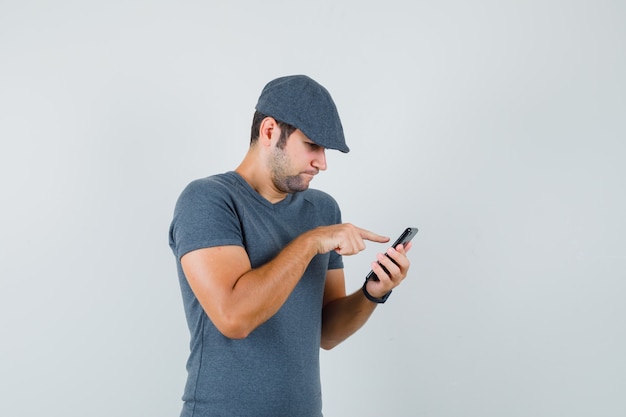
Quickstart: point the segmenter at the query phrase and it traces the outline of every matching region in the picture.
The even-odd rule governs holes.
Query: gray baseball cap
[[[346,145],[342,125],[334,102],[328,91],[321,85],[306,75],[292,75],[278,78],[269,82],[262,91],[255,108],[259,112],[295,127],[301,131],[311,140],[324,148],[335,149],[345,153],[349,152],[349,147]]]

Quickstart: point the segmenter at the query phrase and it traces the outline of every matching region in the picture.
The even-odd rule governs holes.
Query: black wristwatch
[[[362,290],[366,298],[371,301],[377,303],[381,304],[385,303],[388,298],[392,292],[391,290],[380,298],[377,298],[373,296],[367,291],[366,286],[366,285],[368,281],[366,280],[362,287]]]

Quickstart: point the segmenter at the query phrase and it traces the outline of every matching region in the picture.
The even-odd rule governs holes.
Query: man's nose
[[[326,170],[327,166],[326,159],[325,150],[323,147],[318,153],[315,158],[313,162],[313,166],[322,171]]]

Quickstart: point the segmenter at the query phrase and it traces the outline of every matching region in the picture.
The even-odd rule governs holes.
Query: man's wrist
[[[368,292],[366,287],[368,281],[366,280],[363,285],[362,287],[362,291],[366,298],[370,301],[376,303],[381,304],[385,303],[388,298],[392,292],[393,291],[390,291],[379,298],[372,295]]]

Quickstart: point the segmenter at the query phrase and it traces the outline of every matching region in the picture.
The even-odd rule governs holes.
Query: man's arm
[[[312,258],[316,255],[334,250],[343,255],[351,255],[362,251],[365,247],[364,239],[379,242],[387,242],[387,238],[349,224],[341,224],[316,228],[299,236],[288,245],[271,261],[257,268],[252,268],[249,258],[244,248],[237,246],[224,246],[195,250],[184,255],[181,259],[182,268],[191,288],[205,311],[215,325],[227,338],[245,338],[251,332],[274,315],[284,303],[299,281]]]
[[[324,298],[324,305],[322,313],[322,328],[321,347],[328,350],[336,346],[354,333],[365,324],[375,309],[377,304],[367,299],[360,289],[351,295],[346,296],[344,274],[342,269],[328,270]],[[405,253],[411,248],[411,242],[404,247],[400,245],[396,250],[390,248],[387,252],[394,262],[383,254],[378,254],[378,260],[389,272],[388,276],[377,262],[372,263],[372,268],[381,281],[370,281],[366,284],[368,292],[375,297],[379,298],[393,289],[407,276],[410,263]]]

